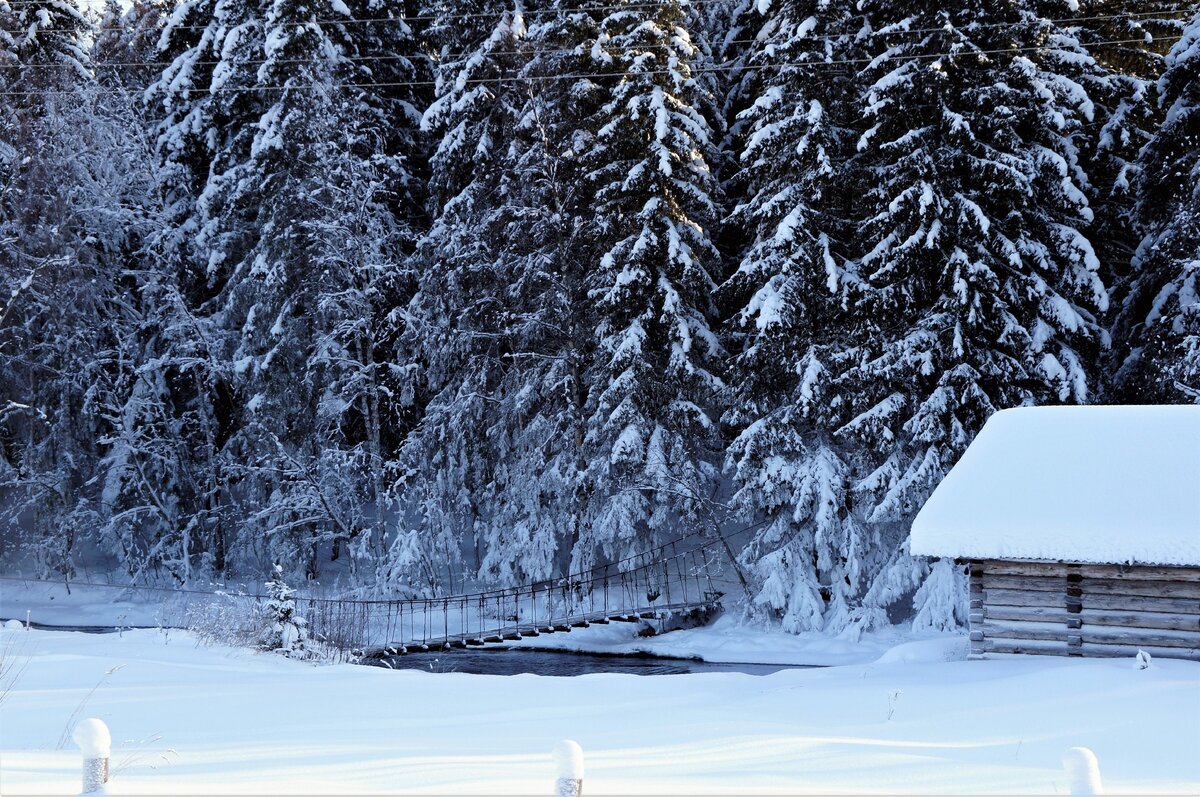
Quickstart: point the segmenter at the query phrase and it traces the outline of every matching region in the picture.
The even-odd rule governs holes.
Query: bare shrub
[[[218,593],[189,601],[183,613],[183,627],[195,633],[204,644],[215,644],[239,647],[257,647],[263,630],[270,622],[264,602],[254,596],[239,594]]]

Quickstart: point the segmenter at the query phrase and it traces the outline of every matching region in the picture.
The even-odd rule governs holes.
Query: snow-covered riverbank
[[[107,721],[114,735],[112,794],[243,793],[552,793],[554,773],[550,750],[562,737],[578,740],[586,753],[588,794],[631,793],[1066,793],[1061,755],[1078,744],[1095,750],[1109,792],[1196,793],[1200,783],[1200,664],[1156,659],[1149,670],[1135,670],[1132,661],[1026,657],[981,661],[942,661],[948,646],[938,641],[909,644],[874,664],[786,671],[763,677],[733,673],[651,677],[601,674],[570,678],[436,674],[342,665],[316,666],[231,648],[199,645],[189,632],[150,630],[101,635],[0,629],[0,644],[18,676],[0,710],[0,793],[75,794],[80,759],[69,743],[56,749],[75,718],[94,716]]]
[[[721,662],[826,666],[873,662],[893,647],[911,639],[903,627],[868,633],[854,640],[816,633],[793,635],[743,624],[733,615],[723,616],[705,627],[671,632],[661,636],[640,637],[638,632],[660,623],[639,624],[616,622],[505,643],[510,647],[610,654],[638,653]],[[12,618],[52,627],[187,627],[198,619],[217,638],[223,638],[220,622],[242,623],[247,604],[229,602],[230,612],[219,612],[221,604],[207,594],[176,591],[127,591],[114,587],[31,580],[0,579],[0,619]],[[960,645],[943,639],[951,648],[966,650],[965,638]],[[227,594],[236,595],[240,589],[227,586]],[[241,590],[254,590],[251,585],[242,585]]]

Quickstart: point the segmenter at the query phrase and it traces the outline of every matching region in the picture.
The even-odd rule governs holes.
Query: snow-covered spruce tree
[[[612,455],[605,438],[587,434],[597,383],[606,384],[608,352],[596,332],[609,313],[592,302],[594,262],[601,260],[613,241],[594,219],[595,187],[592,156],[599,146],[596,120],[611,115],[613,85],[623,74],[606,48],[610,36],[602,29],[603,11],[582,11],[564,0],[545,9],[530,22],[526,40],[531,60],[521,73],[526,95],[518,115],[517,136],[505,162],[504,171],[513,176],[510,201],[493,212],[509,287],[507,339],[510,351],[501,356],[505,367],[494,397],[497,422],[492,426],[490,442],[496,452],[497,512],[486,528],[484,577],[514,580],[568,571],[621,549],[619,544],[599,551],[589,537],[598,508],[610,501],[613,485],[601,483],[608,475],[595,465]],[[714,97],[700,80],[689,88],[699,116],[717,117]],[[688,12],[678,21],[675,33],[689,36],[700,15]],[[690,57],[702,60],[705,56],[696,47]]]
[[[1134,278],[1124,313],[1129,319],[1130,349],[1120,388],[1127,399],[1150,403],[1200,403],[1200,14],[1192,19],[1166,58],[1166,70],[1158,83],[1159,101],[1164,113],[1163,123],[1139,155],[1136,214],[1145,234],[1134,259]]]
[[[441,2],[426,11],[437,16],[428,33],[437,54],[435,98],[423,118],[423,127],[433,138],[430,172],[432,226],[421,242],[415,257],[418,289],[406,312],[406,348],[420,364],[421,384],[415,399],[420,407],[420,422],[403,444],[405,471],[396,488],[404,493],[417,526],[399,539],[390,562],[398,576],[408,567],[420,573],[424,589],[441,589],[448,572],[434,572],[426,563],[443,562],[451,571],[460,561],[460,549],[472,553],[470,568],[478,571],[484,558],[483,541],[496,504],[495,458],[489,431],[504,353],[508,277],[495,226],[488,223],[495,210],[513,201],[509,194],[518,187],[508,180],[502,164],[514,137],[523,90],[515,79],[526,61],[524,8],[508,3]]]
[[[396,369],[385,370],[380,331],[391,287],[403,281],[395,260],[412,237],[395,218],[419,216],[411,198],[420,193],[402,148],[415,142],[413,36],[403,20],[385,21],[390,12],[369,3],[232,2],[181,5],[169,20],[161,45],[171,64],[148,95],[165,111],[159,137],[177,214],[160,245],[178,259],[182,294],[213,345],[205,355],[214,361],[204,388],[222,396],[218,460],[251,512],[241,518],[243,557],[256,550],[316,574],[319,548],[338,558],[345,544],[354,542],[351,571],[361,557],[381,558],[383,550],[386,388]]]
[[[828,405],[844,420],[836,435],[873,451],[873,466],[855,476],[856,509],[878,534],[880,549],[890,558],[864,596],[863,623],[885,622],[885,607],[920,585],[915,600],[917,626],[945,627],[962,621],[963,575],[947,561],[930,565],[907,554],[907,523],[992,412],[1011,405],[1088,402],[1094,378],[1088,367],[1104,338],[1096,316],[1107,308],[1108,298],[1086,230],[1092,219],[1072,137],[1087,120],[1089,99],[1079,84],[1052,70],[1056,30],[1021,3],[869,1],[860,4],[872,36],[859,104],[869,126],[860,139],[857,167],[867,182],[860,201],[858,269],[865,288],[852,307],[847,346],[833,360],[834,379]]]
[[[9,91],[27,91],[35,93],[8,95],[5,105],[28,108],[40,105],[53,96],[51,92],[65,90],[91,82],[93,77],[86,43],[92,27],[84,13],[75,3],[67,0],[6,0],[0,7],[0,18],[4,23],[0,36],[0,51],[5,52],[0,63],[4,64],[6,75],[4,79]]]
[[[596,36],[596,22],[592,14],[573,11],[573,3],[559,2],[531,19],[524,42],[530,56],[519,75],[520,98],[512,140],[500,162],[507,183],[482,221],[505,285],[501,315],[504,337],[488,431],[488,444],[496,463],[494,512],[475,531],[483,555],[479,575],[490,582],[515,583],[563,573],[584,527],[591,490],[586,476],[590,455],[585,442],[586,370],[596,348],[587,295],[587,264],[593,252],[589,232],[592,193],[585,187],[586,160],[579,155],[592,143],[585,122],[604,96],[592,73],[597,71],[589,49]]]
[[[264,58],[256,73],[257,86],[267,99],[232,206],[255,209],[248,228],[253,237],[225,293],[226,323],[238,329],[232,360],[247,401],[243,443],[259,453],[267,467],[252,473],[263,495],[253,519],[271,536],[272,554],[307,557],[309,577],[317,576],[317,547],[330,546],[332,559],[348,544],[352,574],[359,560],[380,560],[384,553],[384,520],[388,510],[382,440],[386,395],[375,323],[387,309],[382,304],[387,284],[395,275],[403,233],[391,215],[393,197],[410,196],[415,182],[398,153],[386,151],[387,142],[412,139],[392,135],[390,125],[412,132],[412,113],[393,97],[380,98],[364,60],[356,60],[355,25],[335,3],[325,10],[289,0],[275,0],[264,18]],[[409,204],[396,209],[412,216],[416,211]],[[406,60],[394,54],[388,64]]]
[[[728,190],[742,197],[730,220],[749,234],[738,269],[721,288],[722,303],[732,315],[727,336],[733,355],[725,423],[734,435],[727,454],[737,489],[732,503],[748,519],[766,521],[740,556],[756,578],[756,604],[793,632],[843,625],[868,576],[874,541],[851,509],[851,452],[830,434],[828,358],[841,344],[840,304],[856,278],[846,260],[852,221],[847,217],[848,159],[857,137],[848,126],[853,75],[839,63],[853,55],[850,5],[813,0],[774,3],[762,14],[747,8],[741,16],[742,37],[754,42],[741,56],[740,109],[733,127],[741,169],[730,178]]]
[[[334,154],[326,143],[339,127],[337,69],[346,53],[340,30],[321,19],[333,9],[287,0],[276,0],[267,6],[261,24],[262,47],[247,52],[262,111],[249,129],[254,134],[248,150],[231,153],[237,160],[220,182],[229,184],[215,227],[233,246],[234,264],[221,298],[224,326],[231,339],[231,358],[244,414],[237,444],[246,448],[246,462],[264,465],[245,470],[242,485],[256,510],[249,519],[258,537],[267,539],[269,555],[291,563],[306,562],[306,575],[316,577],[317,546],[324,536],[337,547],[362,531],[348,524],[339,497],[353,501],[360,494],[326,478],[325,441],[317,437],[316,418],[320,386],[305,371],[317,337],[318,253],[324,243],[313,228],[329,203],[325,157]]]
[[[220,330],[201,306],[213,291],[193,240],[198,226],[194,196],[203,188],[216,142],[209,84],[214,58],[214,3],[182,3],[169,7],[139,3],[128,9],[109,5],[93,49],[107,104],[125,106],[124,115],[140,127],[137,142],[150,153],[127,158],[126,168],[143,174],[150,187],[138,209],[141,221],[131,227],[124,273],[128,309],[136,332],[117,338],[104,356],[110,364],[89,394],[92,405],[105,422],[97,481],[102,485],[97,518],[104,547],[135,580],[149,572],[165,574],[179,582],[187,582],[195,572],[225,574],[239,524],[225,446],[231,435],[232,411],[230,371]]]
[[[259,644],[263,650],[274,652],[289,658],[306,659],[312,658],[314,653],[309,640],[307,619],[296,615],[295,592],[286,582],[282,566],[277,563],[274,567],[273,578],[265,583],[268,599],[265,606],[267,627]]]
[[[116,0],[107,0],[101,13],[91,51],[97,82],[109,89],[123,88],[137,93],[139,101],[142,92],[156,80],[161,68],[155,63],[157,47],[168,9],[162,3],[140,0],[126,7]],[[145,109],[144,103],[138,102],[139,111]]]
[[[89,211],[107,212],[101,195],[88,195],[88,169],[101,153],[83,145],[90,136],[76,127],[91,125],[92,74],[85,44],[91,29],[80,9],[70,2],[7,2],[0,11],[0,159],[0,433],[0,523],[14,531],[6,542],[23,548],[40,574],[70,574],[81,540],[75,529],[92,527],[86,495],[96,456],[94,417],[84,410],[84,396],[97,366],[94,354],[119,321],[113,301],[113,280],[91,236]]]
[[[643,550],[665,538],[707,527],[706,506],[717,476],[713,458],[719,441],[713,405],[723,385],[718,374],[723,351],[710,325],[714,314],[710,299],[721,262],[709,235],[718,217],[717,188],[704,156],[714,144],[704,117],[698,110],[700,89],[690,65],[697,52],[685,27],[686,3],[668,0],[658,3],[614,3],[602,21],[593,50],[596,67],[616,77],[606,79],[604,103],[590,124],[595,140],[581,156],[590,170],[586,180],[595,194],[595,239],[601,247],[590,269],[589,296],[594,305],[599,350],[589,370],[587,441],[591,451],[589,520],[574,551],[575,565],[587,567],[599,556],[618,557]]]
[[[165,474],[164,483],[194,486],[189,490],[176,490],[180,514],[205,543],[198,548],[211,556],[194,564],[224,571],[231,562],[247,562],[261,552],[260,540],[246,532],[246,504],[239,499],[243,482],[252,492],[256,485],[240,469],[259,460],[244,444],[244,396],[230,354],[236,342],[222,315],[232,274],[253,241],[252,214],[225,204],[242,175],[265,98],[255,87],[257,68],[262,60],[262,5],[248,0],[183,0],[172,7],[158,42],[156,59],[167,64],[145,94],[152,118],[160,169],[165,223],[149,244],[161,263],[162,278],[151,283],[156,305],[157,354],[169,392],[161,425],[143,422],[136,427],[144,438],[130,447],[132,451],[172,447],[187,454],[161,463],[179,476],[178,481]],[[109,490],[136,505],[141,499],[137,492],[110,482]],[[128,465],[113,472],[118,477]]]
[[[97,511],[97,543],[134,581],[153,575],[185,583],[197,575],[226,574],[229,545],[239,523],[233,512],[228,471],[220,454],[220,441],[229,435],[217,409],[227,397],[211,326],[195,312],[179,287],[192,282],[189,269],[175,258],[180,253],[171,235],[179,208],[164,206],[181,189],[168,177],[179,172],[177,163],[163,168],[155,148],[157,108],[143,99],[143,92],[160,78],[158,45],[169,9],[156,3],[137,3],[127,8],[112,2],[106,6],[92,50],[104,113],[126,121],[127,138],[110,144],[112,177],[104,181],[113,186],[135,180],[142,193],[109,205],[126,211],[121,251],[110,253],[122,263],[121,280],[130,333],[117,335],[99,359],[105,364],[88,393],[88,404],[104,423],[96,481],[101,485]]]
[[[1045,58],[1056,59],[1051,66],[1083,85],[1095,109],[1078,137],[1081,164],[1088,176],[1089,200],[1095,216],[1089,235],[1101,263],[1101,274],[1115,299],[1127,291],[1134,251],[1144,234],[1130,209],[1134,200],[1132,188],[1137,170],[1137,155],[1150,139],[1162,118],[1156,103],[1156,83],[1163,70],[1163,58],[1185,23],[1179,12],[1187,5],[1182,2],[1154,3],[1151,8],[1134,0],[1090,0],[1069,11],[1055,36],[1058,47],[1044,51]],[[1123,333],[1118,332],[1112,352],[1104,357],[1104,371],[1111,372],[1124,354]],[[1053,4],[1045,12],[1052,17],[1065,13]],[[1102,383],[1096,386],[1103,392],[1109,385]]]

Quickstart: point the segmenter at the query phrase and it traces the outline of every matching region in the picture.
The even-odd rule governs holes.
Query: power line
[[[343,89],[402,88],[435,87],[437,81],[421,81],[390,81],[355,83],[306,83],[262,86],[222,87],[211,89],[188,89],[201,94],[240,92],[300,90],[329,91]],[[789,62],[699,67],[690,70],[691,75],[749,71],[794,67],[823,68],[847,65],[876,63],[881,56],[849,59],[837,59],[809,62]],[[541,82],[630,77],[631,73],[625,71],[477,78],[466,79],[461,83],[471,85]],[[955,52],[921,53],[906,56],[902,59],[883,57],[884,61],[897,60],[910,61],[1050,50],[1056,47],[1049,45],[1032,45],[1027,47],[984,49]],[[74,89],[55,89],[0,92],[0,96],[11,97],[56,95],[75,95],[83,92],[83,87]],[[1138,43],[1144,40],[1139,38],[1091,42],[1091,46]],[[678,70],[660,69],[632,73],[636,76],[674,75]],[[130,94],[131,90],[92,88],[92,94]],[[1181,36],[1163,38],[1179,40]]]
[[[458,21],[480,18],[502,18],[513,15],[513,10],[500,13],[435,16],[385,17],[356,19],[344,17],[332,18],[320,18],[291,24],[303,25],[312,24],[345,25],[403,23],[418,21]],[[1111,20],[1151,20],[1165,14],[1194,14],[1189,9],[1165,8],[1159,10],[1117,14],[1038,19],[1033,20],[1054,24]],[[866,32],[866,36],[886,36],[908,34],[948,32],[945,26],[937,27]],[[556,13],[568,14],[610,10],[612,7],[596,6],[571,9],[532,11],[521,12],[523,17],[537,14]],[[999,27],[1012,27],[1012,22],[979,23],[962,26],[967,31]],[[202,25],[185,25],[167,26],[173,31],[202,31],[211,28],[211,23]],[[129,29],[124,26],[96,26],[91,28],[91,32],[120,32]],[[658,8],[660,4],[621,5],[621,10]],[[38,32],[49,33],[76,33],[75,29],[42,28]],[[694,0],[703,3],[717,3],[725,0]],[[11,36],[25,32],[6,30]],[[18,4],[13,0],[9,5]],[[810,37],[815,40],[822,37]]]
[[[488,55],[497,57],[526,55],[545,56],[560,56],[581,54],[577,47],[535,51],[521,50],[488,50]],[[347,56],[335,60],[355,63],[415,60],[419,55],[371,55],[367,56]],[[176,59],[171,61],[99,62],[93,66],[106,68],[129,67],[166,67],[177,63]],[[32,62],[25,64],[0,64],[0,68],[18,69],[29,68],[51,68],[74,69],[76,65],[60,63]],[[255,66],[269,63],[286,64],[311,63],[313,59],[257,59],[238,61],[238,65]],[[946,32],[946,28],[925,28],[882,33],[873,31],[866,36],[889,36],[899,33],[909,34]],[[850,39],[849,35],[804,37],[803,42],[826,42]],[[209,59],[189,61],[190,66],[215,66],[226,62]],[[452,60],[474,55],[477,51],[466,51],[457,53],[443,54],[442,58]],[[1126,15],[1106,15],[1074,19],[1110,20],[1124,19]],[[758,38],[726,40],[723,44],[755,44]],[[979,27],[1007,27],[1006,23],[990,23]],[[1046,20],[1056,24],[1071,20]],[[1139,38],[1136,43],[1144,43]]]
[[[440,15],[434,14],[390,17],[358,20],[346,17],[312,20],[317,23],[352,24],[360,22],[423,21],[437,22],[442,21],[462,21],[476,19],[499,19],[516,14],[516,8],[503,11]],[[615,9],[610,5],[597,5],[568,8],[552,8],[525,10],[520,10],[520,17],[530,17],[544,15],[564,15],[631,10],[657,9],[664,7],[665,2],[648,2],[621,5]],[[13,6],[28,6],[45,7],[46,3],[33,0],[11,0],[6,5]],[[715,5],[727,2],[727,0],[691,0],[681,5],[696,6]],[[189,26],[180,26],[175,29],[189,29]]]
[[[578,53],[578,48],[559,48],[531,52],[522,49],[508,50],[488,50],[488,55],[498,56],[519,55],[573,55]],[[355,55],[336,60],[357,62],[374,61],[395,61],[414,60],[414,55]],[[164,61],[101,61],[95,66],[114,67],[139,66],[172,66],[176,60]],[[884,32],[876,31],[868,32],[867,36],[892,36],[896,34],[935,34],[947,32],[947,28],[921,28],[917,29]],[[253,66],[269,64],[307,64],[313,59],[240,60],[238,65]],[[43,62],[31,62],[31,64],[0,64],[0,68],[74,68],[73,64],[47,64]],[[1056,24],[1081,20],[1108,19],[1125,19],[1129,14],[1105,14],[1105,16],[1049,19],[1045,22]],[[802,42],[830,42],[844,40],[851,37],[847,35],[830,36],[805,36]],[[462,59],[475,54],[479,50],[464,50],[464,52],[443,54],[442,58],[448,60]],[[758,38],[734,38],[721,43],[728,44],[755,44]],[[215,60],[190,61],[190,66],[216,66],[225,61]],[[978,28],[1006,28],[1009,23],[985,23]]]

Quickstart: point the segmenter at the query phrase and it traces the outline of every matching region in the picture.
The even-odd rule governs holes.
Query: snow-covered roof
[[[914,554],[949,557],[1068,561],[1084,563],[1147,564],[1200,566],[1200,406],[1116,406],[1112,407],[1048,407],[1008,409],[991,417],[958,463],[935,490],[912,524],[911,549]]]

